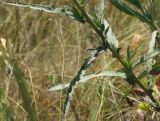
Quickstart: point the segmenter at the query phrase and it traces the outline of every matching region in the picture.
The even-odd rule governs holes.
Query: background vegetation
[[[94,31],[87,24],[83,25],[71,19],[67,19],[63,16],[55,14],[49,14],[43,12],[9,6],[0,3],[0,36],[1,42],[6,41],[4,49],[11,53],[16,59],[19,66],[24,73],[27,84],[26,84],[30,94],[32,95],[32,99],[35,103],[36,114],[39,121],[58,121],[62,120],[63,107],[63,103],[65,99],[65,91],[58,91],[48,92],[48,87],[54,84],[69,82],[77,73],[84,59],[89,52],[88,49],[95,48],[97,43]],[[95,78],[75,90],[73,102],[71,105],[71,109],[68,116],[69,121],[77,120],[84,121],[126,121],[135,120],[137,110],[137,106],[131,107],[127,104],[123,94],[126,94],[130,87],[123,79],[102,77],[98,78]],[[148,51],[148,43],[151,37],[151,32],[148,26],[137,19],[129,16],[123,13],[113,6],[110,2],[106,0],[105,3],[105,17],[109,22],[119,41],[119,45],[122,49],[121,54],[126,56],[126,49],[129,45],[136,53],[135,57],[142,55]],[[13,72],[0,60],[0,101],[1,105],[0,116],[0,120],[8,120],[23,121],[27,120],[27,113],[22,104],[22,100],[20,97],[20,92]],[[107,53],[100,56],[91,67],[87,73],[98,72],[96,73],[106,70],[115,70],[121,67],[121,66],[112,56],[110,52]],[[18,2],[28,3],[47,4],[57,6],[62,6],[66,3],[62,0],[38,0],[40,1],[32,0],[28,1],[22,0]],[[90,0],[88,8],[92,10],[99,1],[97,0]],[[136,74],[141,70],[138,68],[135,72]],[[2,54],[2,48],[0,48],[0,57]],[[135,96],[131,95],[135,100],[137,100]]]

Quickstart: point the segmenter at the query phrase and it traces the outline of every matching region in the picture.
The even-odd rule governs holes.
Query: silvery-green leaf
[[[77,82],[77,86],[75,88],[80,85],[84,83],[85,83],[93,78],[98,77],[117,77],[126,78],[126,77],[125,73],[121,72],[111,71],[106,71],[96,74],[91,74],[85,75],[82,79]],[[69,84],[59,84],[54,86],[53,86],[48,89],[48,91],[52,91],[61,90],[66,88],[69,87]]]
[[[43,11],[49,13],[56,13],[68,16],[74,19],[75,19],[80,22],[83,23],[85,22],[84,18],[82,17],[78,10],[70,6],[66,6],[58,8],[56,8],[53,6],[42,5],[34,4],[18,3],[7,2],[5,3],[4,1],[4,4],[6,4],[19,7],[28,8],[35,10]]]
[[[153,52],[155,45],[156,40],[156,36],[158,31],[154,31],[153,33],[152,31],[152,36],[150,41],[149,44],[148,54],[152,52]],[[151,59],[147,60],[147,64],[148,70],[149,72],[152,68],[152,60],[154,59],[150,58]]]
[[[105,35],[106,37],[106,42],[107,40],[110,45],[111,47],[112,48],[116,50],[118,49],[118,41],[115,36],[113,32],[112,31],[111,26],[110,28],[108,23],[107,20],[104,19],[104,26],[106,31],[108,28],[109,27],[109,31],[108,29],[107,34],[104,30],[105,33],[103,33],[107,35]]]
[[[100,28],[101,24],[103,23],[104,13],[104,8],[105,8],[104,4],[104,0],[101,0],[100,4],[95,8],[95,11],[93,11],[93,18],[92,18],[97,27]]]
[[[69,84],[59,84],[57,85],[56,85],[49,87],[48,91],[52,91],[61,90],[66,88],[69,87]]]
[[[135,67],[140,64],[143,63],[157,55],[160,54],[160,49],[156,50],[148,54],[141,56],[134,65],[133,67]]]
[[[102,20],[103,20],[104,12],[104,8],[105,8],[104,4],[104,0],[101,0],[101,1],[97,9],[97,13],[99,18]]]

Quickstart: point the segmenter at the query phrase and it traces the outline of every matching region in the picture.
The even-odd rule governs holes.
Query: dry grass
[[[33,95],[33,100],[35,101],[37,113],[40,121],[60,121],[62,117],[62,111],[65,94],[65,91],[55,92],[48,92],[47,89],[50,85],[65,82],[69,82],[74,76],[82,63],[85,56],[87,56],[87,49],[96,47],[97,42],[96,41],[93,30],[87,25],[83,25],[63,16],[44,13],[27,9],[13,7],[0,4],[0,38],[5,38],[7,41],[7,47],[16,57],[26,77],[31,90],[30,91]],[[69,112],[68,121],[78,120],[83,121],[122,121],[127,118],[124,116],[129,116],[131,112],[135,113],[135,109],[127,105],[121,93],[125,92],[129,87],[124,80],[102,77],[104,78],[96,78],[76,89],[70,113]],[[106,16],[118,39],[120,47],[122,47],[122,54],[125,55],[127,46],[132,42],[137,34],[141,36],[138,44],[136,57],[146,52],[147,47],[147,43],[150,37],[150,34],[146,26],[136,19],[128,16],[122,13],[112,6],[110,3],[106,2]],[[23,121],[27,120],[26,112],[21,104],[23,102],[19,96],[18,88],[12,72],[8,72],[8,69],[3,65],[0,66],[0,85],[2,86],[4,95],[3,102],[13,109],[15,121]],[[111,54],[103,54],[92,66],[89,71],[89,73],[98,72],[105,70],[116,70],[120,65],[116,60],[112,59]],[[40,1],[37,3],[49,4],[53,4],[57,6],[61,5],[64,3],[57,0],[48,1]],[[30,0],[31,3],[36,3],[36,1]],[[24,0],[20,2],[25,2]]]

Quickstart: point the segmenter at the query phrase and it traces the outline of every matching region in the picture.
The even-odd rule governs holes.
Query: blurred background
[[[63,106],[66,90],[49,92],[47,90],[52,84],[66,83],[71,81],[78,71],[85,57],[90,53],[86,50],[97,47],[98,43],[95,33],[89,25],[79,23],[65,16],[54,14],[50,14],[25,8],[18,8],[0,3],[0,39],[4,39],[6,42],[6,48],[13,53],[25,75],[30,91],[35,102],[37,114],[40,121],[62,121]],[[130,107],[123,98],[122,92],[123,93],[131,87],[122,79],[116,78],[98,77],[100,78],[95,78],[82,85],[75,90],[74,97],[68,117],[68,121],[129,121],[135,117],[134,115],[136,107]],[[129,45],[136,53],[136,57],[147,52],[148,43],[152,32],[148,28],[148,26],[138,20],[123,13],[116,8],[107,0],[105,2],[105,16],[119,41],[119,45],[122,49],[121,54],[126,56],[126,49]],[[9,72],[6,66],[0,63],[0,83],[4,97],[0,100],[9,107],[11,113],[10,114],[14,116],[15,121],[27,121],[27,115],[22,105],[22,101],[19,94],[18,87],[13,74]],[[97,73],[102,71],[119,69],[121,66],[112,56],[110,52],[108,52],[101,55],[92,65],[88,72],[89,73]],[[18,2],[39,4],[52,5],[56,7],[62,6],[66,4],[64,0],[23,0],[11,1],[12,2]],[[92,10],[99,1],[96,0],[89,0],[89,6]],[[0,2],[4,2],[4,0],[0,0]],[[0,118],[2,120],[6,119]]]

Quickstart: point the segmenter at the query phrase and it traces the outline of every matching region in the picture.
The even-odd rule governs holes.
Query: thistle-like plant
[[[133,62],[132,58],[134,54],[133,54],[128,46],[127,53],[127,58],[123,58],[120,54],[120,50],[121,50],[118,46],[118,41],[115,36],[108,22],[104,17],[104,0],[101,0],[100,4],[95,8],[94,13],[90,14],[85,8],[86,4],[88,4],[88,0],[72,0],[72,3],[66,2],[66,6],[58,8],[51,6],[33,4],[17,3],[13,3],[9,2],[4,4],[6,4],[21,7],[25,7],[50,13],[56,13],[60,14],[65,15],[83,24],[86,23],[90,25],[95,31],[98,36],[99,40],[99,45],[97,45],[97,48],[93,49],[89,56],[85,60],[77,74],[69,84],[60,84],[49,88],[49,91],[58,90],[68,88],[67,90],[66,99],[64,103],[64,120],[66,120],[72,98],[73,93],[75,88],[79,85],[94,77],[103,76],[115,77],[119,77],[123,78],[131,85],[138,85],[144,92],[150,100],[147,102],[153,110],[160,111],[160,103],[158,99],[154,96],[154,92],[153,86],[148,85],[148,86],[143,85],[141,81],[144,77],[152,78],[151,76],[155,71],[157,75],[160,73],[159,68],[160,63],[157,61],[154,65],[152,59],[157,56],[160,52],[160,48],[154,48],[156,42],[159,42],[159,34],[158,27],[155,25],[153,17],[154,17],[153,12],[153,4],[152,0],[149,2],[149,6],[145,7],[139,0],[130,0],[126,1],[134,6],[137,10],[131,7],[126,4],[121,0],[110,0],[113,4],[121,10],[128,14],[136,17],[142,21],[149,25],[149,26],[153,32],[151,40],[149,45],[149,49],[148,53],[138,58],[137,61]],[[113,58],[115,58],[120,62],[123,67],[120,71],[108,71],[102,72],[98,74],[92,74],[86,75],[86,71],[90,66],[95,59],[102,53],[106,52],[108,51],[112,52]],[[146,62],[148,68],[138,76],[133,73],[134,69],[139,65]]]

